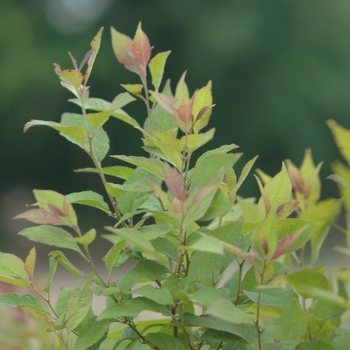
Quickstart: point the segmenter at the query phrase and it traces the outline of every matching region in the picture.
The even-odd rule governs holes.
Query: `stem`
[[[261,350],[263,349],[261,339],[261,334],[263,333],[264,329],[260,329],[260,313],[261,299],[263,291],[261,288],[259,291],[257,303],[257,312],[256,319],[255,323],[257,331],[258,347],[259,350]],[[260,276],[261,277],[260,284],[263,285],[264,279],[264,274],[266,267],[266,262],[264,262],[264,265],[262,270]]]
[[[238,257],[237,260],[239,267],[239,272],[238,283],[237,294],[235,302],[236,307],[238,304],[238,303],[240,296],[241,285],[242,279],[243,270],[243,266],[245,262],[245,260],[242,260],[242,262],[239,262]]]

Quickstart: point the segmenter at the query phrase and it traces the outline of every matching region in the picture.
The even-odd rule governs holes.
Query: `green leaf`
[[[108,319],[112,319],[126,317],[134,317],[138,316],[141,312],[146,310],[160,313],[166,316],[171,316],[171,313],[169,309],[163,305],[161,305],[152,300],[148,299],[144,297],[133,298],[125,299],[119,304],[112,306],[107,307],[97,318],[99,320]]]
[[[267,289],[263,290],[260,301],[261,306],[262,305],[280,307],[288,307],[292,299],[298,299],[298,295],[294,291],[293,289]],[[242,290],[248,298],[257,304],[259,297],[259,290],[250,290],[252,291]]]
[[[121,240],[112,247],[108,252],[104,258],[104,261],[107,269],[110,274],[112,270],[115,266],[115,264],[119,256],[125,245],[125,240]]]
[[[0,296],[0,305],[2,305],[17,308],[24,308],[30,311],[37,312],[46,316],[49,317],[50,315],[49,311],[47,310],[39,299],[34,296],[30,294],[21,294],[12,292],[10,293],[4,294]]]
[[[151,253],[154,252],[154,248],[150,242],[146,239],[142,233],[137,230],[133,228],[124,228],[116,229],[112,227],[106,227],[107,230],[123,238],[140,249],[145,252]]]
[[[49,254],[49,256],[53,258],[60,264],[64,267],[70,272],[75,275],[86,277],[86,274],[80,270],[69,261],[64,254],[60,251],[51,251]]]
[[[66,315],[65,317],[66,321],[65,326],[68,333],[75,329],[82,321],[90,310],[92,301],[92,292],[90,288],[92,280],[92,274],[86,278],[75,288],[71,292],[66,305]]]
[[[91,319],[88,323],[84,325],[84,326],[79,333],[78,337],[75,344],[75,349],[86,349],[92,346],[104,338],[107,333],[112,322],[112,320],[106,319],[99,321],[94,320],[96,319]]]
[[[87,245],[86,246],[90,244],[95,240],[96,236],[96,230],[93,228],[81,236],[77,237],[74,238],[74,241],[83,245]]]
[[[299,344],[295,347],[295,350],[336,350],[336,348],[335,348],[328,343],[325,342],[321,340],[313,340],[311,341],[306,341]]]
[[[298,301],[296,299],[292,299],[290,305],[284,310],[282,314],[277,320],[270,324],[266,327],[266,331],[277,340],[293,340],[301,338],[307,331],[308,324],[310,316],[305,313],[301,308]]]
[[[234,305],[231,301],[225,298],[220,298],[213,301],[206,310],[206,314],[208,314],[215,317],[230,323],[239,324],[245,324],[253,322],[255,320],[255,316],[252,314],[248,314]]]
[[[209,121],[212,111],[213,98],[212,97],[212,83],[210,80],[207,85],[196,91],[193,109],[193,115],[196,121],[194,127],[194,132],[196,133],[207,125]],[[209,106],[208,110],[197,120],[202,109]]]
[[[203,306],[208,307],[211,303],[217,299],[222,298],[223,296],[222,292],[218,289],[213,287],[203,287],[198,290],[191,296],[191,300],[195,301],[196,302],[200,302]]]
[[[139,288],[133,290],[132,293],[135,294],[143,296],[154,301],[159,304],[164,305],[172,305],[174,302],[172,297],[168,289],[164,289],[156,288],[150,285],[146,285]]]
[[[222,216],[232,210],[232,206],[228,197],[226,193],[220,188],[218,188],[217,192],[216,192],[210,205],[204,216],[200,219],[203,221],[208,221],[216,218]]]
[[[110,115],[108,112],[104,111],[100,112],[94,113],[89,113],[86,115],[86,119],[89,124],[96,130],[97,130],[103,126],[108,120]]]
[[[57,131],[69,141],[80,146],[82,148],[83,148],[86,138],[86,131],[84,127],[80,126],[66,126],[59,123],[47,121],[39,120],[31,120],[31,121],[25,124],[24,131],[25,133],[30,127],[35,126],[47,126],[52,128]]]
[[[111,109],[111,103],[99,98],[89,98],[84,100],[84,108],[87,110],[103,111],[107,111]],[[71,102],[81,107],[82,107],[82,104],[80,99],[70,99],[69,102]]]
[[[145,147],[143,147],[151,153],[155,153],[160,157],[166,160],[173,165],[178,169],[181,169],[182,163],[182,156],[180,152],[178,151],[172,146],[168,144],[158,140],[151,136],[149,136],[143,140]]]
[[[271,207],[276,210],[279,206],[287,202],[291,199],[292,191],[292,187],[290,179],[288,173],[287,169],[284,163],[282,165],[282,170],[276,175],[265,185],[264,189],[267,196],[269,200]],[[261,198],[259,201],[259,207],[264,203]],[[266,208],[265,204],[265,217],[266,213],[271,208]]]
[[[107,133],[101,127],[96,131],[91,125],[89,128],[89,137],[92,137],[92,151],[98,162],[102,161],[108,152],[109,148],[109,139]],[[90,148],[89,140],[86,134],[86,128],[84,119],[82,115],[71,113],[63,113],[61,120],[61,124],[70,127],[77,126],[84,129],[85,136],[84,141],[82,145],[78,144],[86,151],[89,152]],[[70,140],[71,142],[76,143],[74,140]]]
[[[54,257],[50,257],[49,260],[49,281],[43,290],[43,292],[44,292],[49,294],[51,290],[51,286],[53,281],[54,275],[55,275],[58,264],[58,260],[55,258]]]
[[[331,130],[337,146],[340,152],[343,156],[349,165],[350,165],[350,130],[347,129],[341,126],[331,119],[327,120],[328,125]]]
[[[166,62],[167,59],[171,51],[165,51],[167,52],[162,52],[157,54],[153,57],[149,63],[149,67],[152,79],[152,83],[155,90],[156,91],[158,91],[160,85],[163,77],[164,69]]]
[[[20,258],[13,254],[6,253],[0,252],[0,281],[29,288],[28,280],[29,282],[29,276],[25,269],[25,264]]]
[[[151,241],[151,242],[156,251],[168,257],[174,261],[176,261],[177,260],[178,252],[177,246],[169,241],[169,240],[165,238],[160,237],[158,238]]]
[[[151,333],[146,336],[146,339],[154,345],[160,348],[170,350],[186,350],[185,346],[181,343],[179,339],[176,338],[171,335],[165,333],[161,333],[159,332],[157,333]]]
[[[107,203],[106,203],[101,195],[95,192],[91,191],[83,191],[81,192],[72,193],[67,195],[66,196],[67,200],[72,204],[80,204],[89,206],[97,208],[107,213],[111,212],[110,211]]]
[[[136,128],[138,128],[140,129],[141,127],[137,121],[133,118],[129,116],[126,112],[120,109],[119,110],[110,112],[110,115]]]
[[[313,297],[312,293],[307,292],[307,289],[311,287],[319,288],[327,290],[328,286],[328,282],[326,278],[323,273],[324,268],[321,268],[314,269],[306,269],[299,271],[297,271],[287,275],[287,281],[302,297],[307,298]]]
[[[182,246],[181,249],[185,250],[194,251],[207,252],[222,255],[224,254],[223,246],[222,242],[218,239],[212,236],[207,235],[200,238],[193,244],[189,246]]]
[[[167,272],[168,274],[168,269],[163,265],[151,260],[140,260],[136,266],[124,274],[120,279],[117,284],[121,291],[127,292],[137,283],[142,279],[153,281],[161,279]]]
[[[66,231],[61,228],[56,227],[47,225],[39,225],[41,226],[30,227],[22,230],[17,234],[27,237],[29,240],[49,245],[73,250],[79,253],[81,253],[80,249],[76,242],[74,242],[72,235]]]
[[[185,136],[182,137],[181,140],[184,144],[186,146],[185,151],[189,153],[193,153],[193,152],[207,143],[214,138],[215,129],[213,128],[204,133],[187,135],[187,137]]]
[[[257,344],[257,337],[256,326],[253,324],[235,324],[224,321],[211,316],[198,316],[190,314],[185,314],[184,317],[185,324],[188,326],[202,327],[206,327],[210,329],[227,332],[231,334],[235,334],[248,343],[253,344]],[[261,333],[261,339],[262,343],[273,342],[273,338],[265,332]]]
[[[165,164],[159,160],[157,159],[151,159],[143,157],[135,156],[113,155],[110,157],[114,158],[119,159],[139,167],[142,168],[164,180],[165,168]]]
[[[207,152],[198,159],[196,163],[195,168],[191,171],[193,171],[193,175],[191,183],[191,190],[197,186],[202,184],[208,179],[218,172],[221,169],[223,169],[223,173],[225,173],[231,169],[233,165],[238,159],[240,155],[231,154],[209,153]]]
[[[202,252],[197,252],[192,255],[192,257],[186,281],[186,285],[190,284],[194,280],[203,278],[210,274],[214,271],[220,269],[229,265],[235,258],[235,256],[229,252],[225,252],[223,256],[218,254]],[[220,240],[234,245],[238,245],[240,241],[241,237],[241,222],[235,222],[220,227],[211,232],[211,236]]]
[[[113,100],[111,104],[111,109],[116,110],[118,110],[122,108],[128,104],[136,100],[134,97],[127,92],[123,92],[119,94],[113,99]]]

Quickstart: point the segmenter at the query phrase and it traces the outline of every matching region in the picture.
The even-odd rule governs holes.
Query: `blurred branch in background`
[[[59,85],[53,71],[52,62],[59,62],[66,66],[70,64],[69,56],[61,53],[70,50],[77,58],[82,59],[90,39],[99,27],[117,26],[123,32],[131,34],[140,20],[159,52],[172,49],[168,65],[172,70],[168,75],[176,82],[184,70],[188,68],[187,81],[191,88],[213,79],[215,126],[221,144],[234,142],[240,146],[247,159],[259,153],[257,165],[272,174],[279,170],[282,159],[289,158],[300,164],[305,148],[312,148],[316,163],[325,160],[321,174],[324,178],[330,174],[329,164],[338,157],[335,146],[325,123],[326,119],[333,118],[346,127],[350,127],[350,5],[348,1],[292,0],[247,1],[229,0],[224,1],[192,0],[165,1],[155,0],[74,0],[5,0],[0,3],[0,110],[2,127],[0,131],[1,152],[0,223],[3,250],[20,249],[13,246],[19,228],[9,219],[24,210],[24,205],[33,203],[32,188],[51,188],[62,193],[83,190],[95,183],[95,177],[74,173],[71,163],[61,157],[70,150],[73,166],[89,166],[88,159],[78,150],[72,148],[52,130],[39,129],[23,135],[23,125],[31,119],[59,120],[61,114],[67,110],[69,95]],[[117,64],[109,44],[110,34],[106,31],[103,38],[102,47],[91,78],[92,96],[112,99],[123,89],[115,82],[137,79]],[[140,145],[128,143],[134,132],[115,121],[108,126],[115,136],[110,154],[141,154]],[[257,195],[258,189],[251,176],[250,185],[243,188],[244,195]],[[144,112],[135,105],[130,107],[142,120]],[[335,185],[329,185],[328,192],[335,191]]]

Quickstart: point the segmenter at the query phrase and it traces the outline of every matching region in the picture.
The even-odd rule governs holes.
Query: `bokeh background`
[[[183,72],[188,69],[187,82],[192,92],[212,79],[215,107],[210,126],[216,128],[216,138],[207,146],[213,148],[225,143],[236,143],[245,154],[240,166],[258,153],[259,158],[255,166],[272,175],[278,172],[284,159],[289,158],[299,166],[306,148],[311,148],[316,163],[324,161],[321,176],[324,178],[331,173],[330,164],[339,156],[325,121],[331,118],[350,129],[350,2],[346,0],[172,0],[0,0],[0,156],[1,171],[0,192],[0,250],[10,252],[27,251],[27,243],[17,239],[16,232],[27,224],[10,219],[25,210],[25,205],[33,203],[32,188],[52,189],[65,194],[92,188],[100,191],[97,177],[74,173],[73,169],[90,165],[88,157],[49,128],[33,128],[23,135],[23,125],[31,119],[58,120],[63,112],[77,110],[66,100],[72,97],[69,92],[61,87],[51,64],[56,61],[64,68],[71,68],[71,63],[66,51],[71,51],[79,62],[90,47],[90,41],[101,26],[105,27],[102,44],[90,81],[92,96],[111,100],[123,90],[119,84],[137,82],[137,75],[127,71],[117,61],[111,48],[109,27],[113,26],[119,31],[132,37],[140,20],[154,47],[153,53],[172,49],[165,73],[173,82],[173,87]],[[142,155],[137,131],[113,119],[107,126],[111,139],[111,154]],[[258,188],[251,175],[240,194],[247,196],[258,196]],[[144,118],[144,107],[133,105],[125,109],[141,123]],[[336,186],[325,179],[323,196],[337,196]],[[85,218],[84,225],[89,228],[101,218],[95,212]],[[105,164],[113,164],[112,160],[107,160]]]

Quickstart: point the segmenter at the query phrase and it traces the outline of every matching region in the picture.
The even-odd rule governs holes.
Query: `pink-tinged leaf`
[[[263,258],[257,253],[253,251],[251,252],[246,252],[240,248],[236,246],[223,241],[222,242],[224,250],[228,251],[241,258],[249,262],[253,265],[255,265],[255,260],[263,260]]]
[[[182,122],[189,124],[192,122],[192,108],[191,108],[193,105],[190,100],[184,100],[180,105],[177,111],[178,115]]]
[[[142,68],[139,62],[135,58],[132,52],[133,40],[129,37],[117,31],[113,27],[111,28],[112,40],[112,46],[115,54],[119,62],[125,66],[125,68],[139,75],[142,74]]]
[[[79,66],[79,69],[77,70],[81,71],[81,70],[84,65],[89,59],[91,56],[93,52],[93,51],[91,48],[85,55]]]
[[[277,208],[276,215],[277,220],[279,220],[287,217],[298,207],[299,203],[299,201],[291,200],[281,205]]]
[[[47,206],[50,211],[55,215],[63,217],[67,216],[65,214],[60,208],[53,204],[49,203],[47,203]]]
[[[295,191],[302,193],[302,190],[304,181],[302,175],[300,171],[290,160],[286,160],[286,163],[289,177],[291,181],[292,186]]]
[[[185,189],[183,177],[177,172],[177,170],[172,167],[168,166],[166,171],[165,174],[165,182],[170,192],[180,201],[185,199],[185,195],[184,191]]]
[[[215,105],[210,105],[212,106],[206,106],[204,107],[199,111],[195,121],[196,122],[201,119],[206,112],[212,109]]]
[[[176,101],[176,100],[174,97],[166,95],[162,93],[153,93],[152,95],[156,100],[159,105],[167,112],[172,115],[174,115],[176,114],[176,110],[174,106]]]
[[[151,48],[149,40],[146,34],[142,31],[141,26],[141,22],[139,22],[137,30],[135,34],[132,46],[132,52],[135,58],[141,65],[144,69],[148,64],[151,56]]]
[[[25,267],[25,271],[29,274],[29,276],[33,277],[36,261],[36,251],[35,247],[33,247],[26,258],[24,266]]]
[[[14,219],[23,219],[27,220],[36,224],[51,225],[62,225],[66,224],[66,223],[55,215],[43,209],[32,209],[25,212],[14,217]]]
[[[283,238],[277,245],[277,247],[273,255],[272,259],[276,259],[287,252],[290,247],[291,249],[291,247],[295,241],[299,236],[305,229],[307,227],[302,227],[304,228],[300,229],[293,233]]]
[[[79,70],[80,72],[80,68],[78,68],[77,62],[73,55],[72,56],[71,52],[68,51],[68,53],[72,61],[73,65],[75,69],[75,70]]]
[[[177,101],[182,102],[180,101],[186,100],[190,98],[189,91],[187,85],[185,81],[185,77],[187,72],[186,70],[182,75],[176,87],[175,93],[175,97]]]

